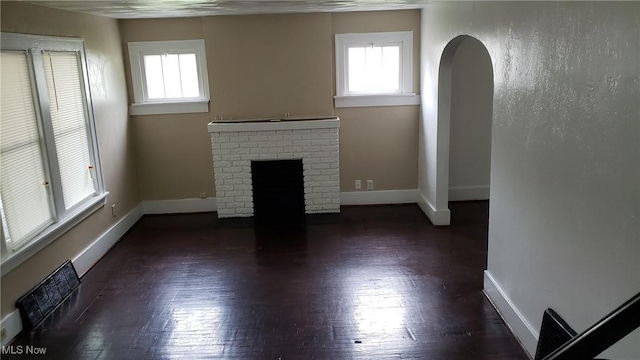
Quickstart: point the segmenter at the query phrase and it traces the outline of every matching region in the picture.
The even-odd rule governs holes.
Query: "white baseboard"
[[[370,191],[341,192],[340,197],[340,205],[367,205],[390,204],[399,204],[416,203],[417,195],[417,189],[410,189],[408,190],[392,190]]]
[[[217,205],[216,198],[208,198],[204,199],[194,198],[189,199],[164,200],[150,201],[143,201],[142,203],[144,211],[144,214],[161,214],[184,213],[209,212],[217,211]]]
[[[417,192],[417,203],[424,213],[429,218],[433,225],[440,226],[446,226],[450,225],[451,214],[449,209],[440,210],[436,210],[435,208],[418,189]]]
[[[6,334],[4,339],[1,341],[1,345],[4,346],[6,345],[22,331],[22,323],[20,313],[18,309],[16,309],[10,313],[1,320],[1,328],[5,330]]]
[[[488,270],[484,270],[484,292],[505,322],[513,334],[527,352],[530,358],[534,357],[538,339],[538,333],[517,308]]]
[[[143,215],[143,209],[142,204],[139,204],[116,223],[107,230],[99,237],[72,260],[72,262],[79,276],[83,276],[87,271],[107,253],[121,238]]]
[[[417,190],[413,189],[407,190],[392,190],[372,191],[342,192],[340,195],[341,205],[363,205],[386,204],[397,204],[416,203],[416,198]],[[217,207],[216,198],[199,199],[195,198],[189,199],[162,200],[152,201],[143,201],[144,214],[165,214],[186,213],[209,212],[216,211]]]
[[[484,186],[474,186],[452,187],[449,188],[449,201],[458,201],[481,200],[488,200],[490,197],[490,185]]]

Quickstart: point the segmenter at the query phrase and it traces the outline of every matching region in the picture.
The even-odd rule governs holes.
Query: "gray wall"
[[[448,174],[438,170],[447,165],[449,124],[438,121],[438,85],[439,63],[444,48],[451,39],[463,34],[474,36],[486,46],[494,63],[495,83],[491,163],[491,196],[488,264],[485,288],[493,287],[492,293],[504,314],[511,314],[511,324],[521,341],[533,352],[542,313],[546,307],[555,308],[578,332],[583,330],[640,290],[640,60],[640,3],[577,2],[484,2],[462,3],[429,3],[422,12],[421,94],[423,102],[420,128],[419,187],[423,197],[421,205],[431,206],[435,214],[446,208]],[[640,334],[638,330],[603,357],[640,359]]]

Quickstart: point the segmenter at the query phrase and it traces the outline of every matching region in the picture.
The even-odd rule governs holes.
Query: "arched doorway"
[[[489,200],[492,120],[493,102],[493,70],[490,56],[484,45],[474,37],[463,35],[455,38],[448,43],[443,52],[440,62],[438,84],[438,126],[445,131],[440,132],[439,139],[438,172],[441,180],[438,185],[438,194],[446,205],[450,201]]]

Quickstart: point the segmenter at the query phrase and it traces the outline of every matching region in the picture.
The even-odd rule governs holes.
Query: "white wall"
[[[491,166],[491,192],[488,273],[502,292],[502,312],[516,314],[510,325],[532,353],[544,308],[552,307],[578,331],[583,330],[640,290],[640,81],[640,3],[512,2],[453,2],[427,4],[422,13],[421,75],[422,115],[420,130],[419,188],[434,217],[447,208],[441,199],[446,199],[448,175],[436,170],[447,161],[441,155],[448,152],[449,124],[438,123],[438,66],[443,49],[450,40],[461,34],[473,35],[486,46],[494,63],[495,78]],[[636,332],[611,349],[606,358],[640,358],[640,331]]]
[[[466,38],[457,47],[453,60],[451,76],[451,105],[449,175],[449,201],[472,200],[482,200],[489,199],[491,140],[491,130],[493,95],[493,72],[490,57],[483,45],[478,40],[471,38]]]

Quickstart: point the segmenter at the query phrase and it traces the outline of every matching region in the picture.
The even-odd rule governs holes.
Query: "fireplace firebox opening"
[[[261,160],[251,161],[251,170],[254,213],[254,220],[256,224],[293,223],[300,223],[304,221],[305,215],[303,164],[302,159],[292,160]]]

